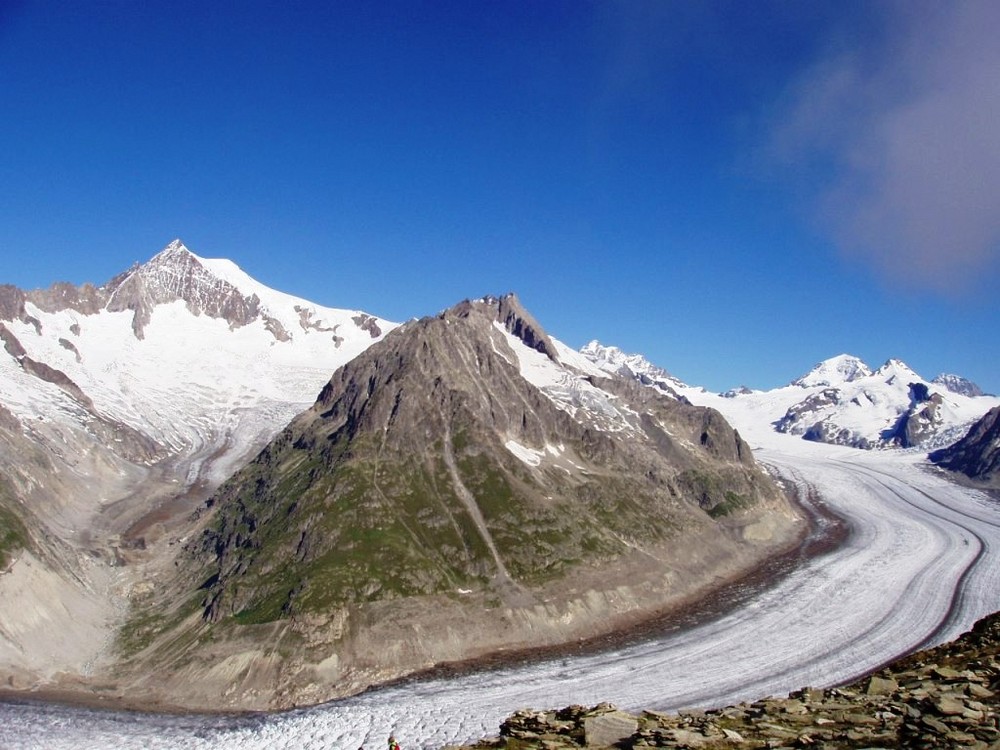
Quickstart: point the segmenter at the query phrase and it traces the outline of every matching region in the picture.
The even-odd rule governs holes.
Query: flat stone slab
[[[638,719],[624,712],[615,711],[595,716],[589,716],[584,720],[585,739],[587,746],[609,746],[614,745],[630,737],[638,731]]]

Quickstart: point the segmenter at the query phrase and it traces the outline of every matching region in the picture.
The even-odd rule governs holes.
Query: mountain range
[[[33,292],[0,285],[0,290],[0,553],[0,666],[11,689],[103,690],[151,705],[276,708],[344,695],[436,664],[563,643],[624,627],[698,596],[794,544],[807,530],[803,516],[752,458],[752,434],[762,429],[863,448],[927,448],[953,442],[998,401],[956,375],[926,381],[896,359],[875,370],[847,354],[828,360],[782,389],[714,394],[687,384],[641,357],[592,342],[578,352],[550,336],[512,294],[463,301],[446,311],[399,325],[364,312],[323,307],[265,287],[229,261],[201,258],[177,242],[101,286],[61,284]]]
[[[931,380],[924,379],[901,360],[892,358],[874,370],[856,356],[841,354],[816,364],[810,371],[782,387],[766,391],[739,387],[718,395],[686,384],[638,355],[628,355],[594,341],[580,350],[602,369],[625,374],[664,393],[717,409],[743,429],[746,424],[767,425],[775,431],[814,441],[866,449],[902,448],[927,450],[946,446],[958,440],[986,411],[1000,403],[997,397],[983,393],[977,385],[957,375],[942,374]]]

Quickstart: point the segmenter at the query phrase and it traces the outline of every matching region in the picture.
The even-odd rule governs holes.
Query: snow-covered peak
[[[148,274],[150,271],[168,268],[183,268],[200,264],[201,259],[192,252],[180,239],[176,238],[169,243],[148,261],[143,264],[137,264],[127,271],[124,276],[131,275],[141,270]]]
[[[913,381],[927,382],[903,361],[895,358],[890,358],[873,374],[878,378],[891,385],[899,384],[905,388]]]
[[[338,345],[357,328],[365,338],[377,338],[393,325],[359,311],[326,308],[297,297],[271,289],[248,275],[233,262],[225,259],[204,259],[192,252],[179,239],[175,239],[145,264],[137,265],[114,279],[104,288],[108,296],[106,309],[112,312],[132,311],[134,334],[141,339],[147,325],[160,307],[182,300],[192,314],[224,319],[233,329],[260,321],[275,340],[283,341],[312,332],[323,333]]]
[[[618,347],[602,345],[596,338],[583,346],[579,352],[595,359],[603,359],[610,360],[615,357],[624,356],[622,352]]]
[[[161,283],[176,287],[184,279],[188,285],[193,283],[200,284],[206,283],[218,285],[219,280],[204,271],[201,258],[196,255],[179,239],[174,239],[145,263],[135,265],[109,282],[108,286],[112,291],[124,285],[129,278],[140,277],[148,283]]]
[[[646,385],[658,386],[662,389],[671,390],[688,386],[664,369],[653,364],[641,354],[626,354],[619,347],[602,345],[598,340],[593,340],[581,348],[580,353],[604,371],[635,379]]]
[[[793,381],[792,385],[810,388],[818,386],[827,387],[833,387],[852,382],[871,375],[872,371],[860,358],[847,354],[841,354],[816,364],[809,373]]]
[[[981,397],[986,395],[980,387],[975,383],[964,377],[954,374],[942,373],[933,379],[932,383],[938,385],[942,386],[950,392],[971,397]]]
[[[98,289],[61,287],[16,296],[5,321],[9,339],[23,355],[0,357],[0,405],[24,424],[49,423],[85,430],[96,417],[137,431],[166,451],[219,451],[219,465],[226,467],[310,404],[334,371],[394,328],[396,324],[359,311],[324,307],[268,288],[227,260],[204,260],[190,251],[180,240],[174,240],[144,264],[137,264]]]
[[[193,255],[180,238],[176,238],[169,243],[154,257],[165,256],[176,254],[181,254],[185,253]]]
[[[204,258],[194,253],[179,239],[175,239],[138,270],[148,276],[175,273],[179,269],[184,269],[199,286],[217,289],[234,289],[244,298],[249,299],[256,296],[265,309],[270,308],[277,311],[283,307],[309,306],[313,305],[306,300],[274,290],[259,282],[246,273],[233,261],[223,258]]]

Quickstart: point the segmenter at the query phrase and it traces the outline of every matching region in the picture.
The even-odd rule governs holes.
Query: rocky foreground
[[[913,654],[854,684],[825,690],[804,688],[784,698],[770,698],[720,709],[682,711],[675,715],[646,710],[635,716],[606,703],[590,708],[573,706],[556,711],[519,710],[501,725],[499,738],[479,741],[474,750],[556,750],[580,747],[741,749],[745,748],[967,748],[1000,749],[998,710],[1000,687],[1000,612],[981,620],[972,630],[953,642]]]

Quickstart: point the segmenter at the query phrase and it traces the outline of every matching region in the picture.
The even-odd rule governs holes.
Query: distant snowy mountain
[[[891,359],[874,371],[860,359],[847,353],[817,363],[809,372],[783,387],[767,391],[756,391],[741,387],[719,395],[689,386],[669,375],[668,388],[677,395],[694,403],[719,409],[744,435],[763,435],[762,427],[809,440],[863,448],[934,448],[953,442],[1000,399],[977,395],[978,387],[957,376],[942,376],[934,382],[925,380],[901,360]],[[665,372],[639,355],[623,355],[614,347],[605,347],[592,342],[581,351],[605,370],[631,375],[635,380],[649,384],[651,371]]]
[[[859,358],[846,354],[842,354],[819,363],[807,374],[795,380],[790,384],[806,388],[820,386],[824,387],[837,386],[853,382],[861,378],[871,376],[873,371]]]
[[[953,392],[924,379],[901,360],[891,359],[873,372],[857,358],[842,355],[818,364],[809,374],[793,382],[791,387],[807,391],[806,396],[796,400],[774,424],[778,431],[802,436],[806,439],[863,448],[890,447],[932,447],[952,440],[973,421],[992,406],[988,401]]]
[[[957,375],[942,373],[933,379],[932,383],[936,385],[940,385],[952,392],[971,397],[978,397],[986,395],[980,387],[975,383],[963,377]]]
[[[652,386],[665,393],[677,398],[679,390],[689,389],[687,385],[664,369],[653,364],[641,354],[626,354],[616,346],[605,346],[593,340],[580,349],[580,353],[596,365],[602,371],[624,376],[637,381],[644,385]]]

